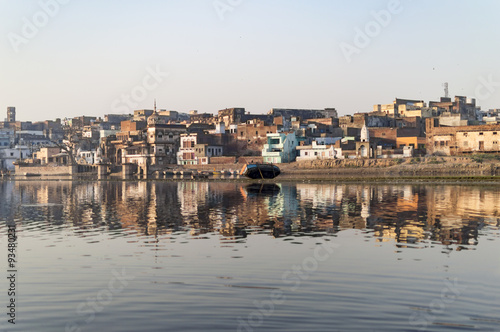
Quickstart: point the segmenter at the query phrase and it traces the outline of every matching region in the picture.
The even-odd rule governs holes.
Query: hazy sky
[[[158,108],[187,112],[191,110],[212,113],[227,107],[244,107],[252,113],[264,113],[274,107],[305,108],[335,107],[341,115],[372,111],[373,104],[392,102],[395,97],[437,101],[444,93],[442,83],[449,82],[450,95],[464,95],[477,98],[483,109],[500,108],[500,19],[500,1],[428,0],[374,1],[320,0],[56,0],[0,0],[0,120],[5,117],[7,106],[16,106],[18,120],[35,121],[84,115],[101,116],[112,113],[131,113],[134,109],[151,108],[156,97]]]

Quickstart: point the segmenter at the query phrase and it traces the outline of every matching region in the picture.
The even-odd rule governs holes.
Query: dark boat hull
[[[280,174],[280,169],[276,165],[268,164],[246,164],[243,168],[239,174],[252,179],[272,179]]]

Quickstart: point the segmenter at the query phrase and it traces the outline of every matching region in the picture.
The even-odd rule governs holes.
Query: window
[[[497,132],[493,132],[493,135],[497,135]]]
[[[468,133],[463,133],[463,136],[466,137],[468,136]]]
[[[483,135],[483,132],[480,132],[479,135]]]
[[[444,143],[444,141],[440,141],[440,146],[444,146],[445,141]]]

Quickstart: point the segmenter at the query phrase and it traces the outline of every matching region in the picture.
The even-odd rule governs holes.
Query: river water
[[[495,186],[425,185],[387,185],[308,183],[249,184],[245,182],[121,181],[75,182],[69,181],[1,181],[0,186],[0,243],[3,253],[0,265],[5,276],[0,283],[3,307],[0,331],[419,331],[471,330],[496,331],[500,323],[500,188]],[[17,235],[14,266],[8,262],[9,230]],[[15,324],[9,321],[10,301],[15,300]],[[16,280],[8,280],[13,267]],[[16,295],[6,295],[13,285]]]

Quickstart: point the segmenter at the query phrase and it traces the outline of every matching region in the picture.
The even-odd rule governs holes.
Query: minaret
[[[367,127],[365,123],[361,130],[360,137],[360,141],[363,142],[370,142],[369,131]]]
[[[154,113],[156,113],[156,99],[154,99]]]

